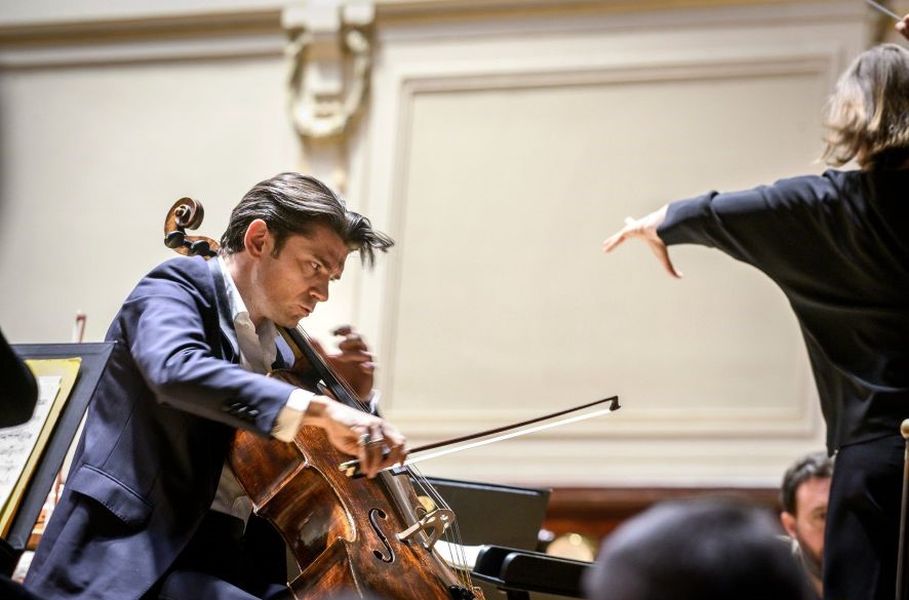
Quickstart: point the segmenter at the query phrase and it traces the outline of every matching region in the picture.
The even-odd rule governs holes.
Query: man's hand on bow
[[[381,470],[404,461],[407,454],[406,439],[390,422],[365,412],[347,406],[324,396],[314,396],[311,400],[304,417],[304,424],[320,427],[325,431],[332,445],[342,452],[359,458],[361,471],[368,477],[373,477]]]

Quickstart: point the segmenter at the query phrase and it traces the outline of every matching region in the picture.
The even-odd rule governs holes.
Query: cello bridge
[[[455,516],[454,512],[448,509],[437,509],[428,513],[422,517],[412,525],[403,531],[396,534],[397,539],[403,542],[407,542],[421,533],[425,534],[424,547],[430,551],[438,540],[455,520]]]

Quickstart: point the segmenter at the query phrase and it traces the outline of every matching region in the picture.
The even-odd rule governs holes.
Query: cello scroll
[[[201,203],[188,197],[184,197],[176,201],[167,213],[164,229],[165,234],[164,245],[185,256],[201,256],[207,258],[215,257],[220,246],[218,242],[206,236],[186,236],[186,229],[197,229],[204,217],[204,209]]]

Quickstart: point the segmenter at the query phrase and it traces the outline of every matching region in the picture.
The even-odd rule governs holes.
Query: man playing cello
[[[284,173],[255,185],[233,210],[217,259],[176,258],[159,265],[141,280],[115,317],[105,339],[117,342],[111,361],[94,395],[64,494],[50,521],[26,579],[26,586],[42,598],[82,598],[124,600],[132,598],[219,598],[245,600],[286,594],[283,547],[250,520],[251,504],[225,461],[235,429],[242,428],[285,441],[292,441],[302,424],[322,428],[335,448],[360,459],[367,477],[405,458],[405,438],[387,421],[265,375],[271,368],[290,367],[294,361],[285,343],[277,337],[276,327],[293,327],[329,297],[329,283],[341,277],[348,254],[355,250],[367,262],[394,243],[364,217],[347,209],[341,199],[317,179],[294,173]],[[344,329],[340,355],[330,359],[364,401],[372,389],[373,366],[365,345],[351,329]],[[260,565],[262,558],[271,558],[271,566]]]

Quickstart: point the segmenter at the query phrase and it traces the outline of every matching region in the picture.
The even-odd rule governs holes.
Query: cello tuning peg
[[[173,249],[178,248],[184,245],[185,238],[185,234],[180,231],[170,231],[165,237],[164,244],[169,248]]]
[[[189,245],[189,251],[191,255],[196,256],[200,256],[207,257],[212,255],[211,249],[209,243],[203,240],[196,240]]]

